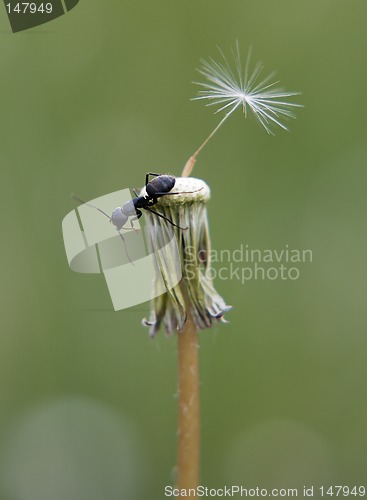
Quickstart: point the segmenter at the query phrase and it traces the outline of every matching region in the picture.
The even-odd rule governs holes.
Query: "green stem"
[[[177,481],[177,488],[182,489],[196,488],[199,484],[200,452],[200,404],[199,375],[198,332],[190,313],[183,330],[178,335],[178,393],[179,397],[178,420],[178,458]]]

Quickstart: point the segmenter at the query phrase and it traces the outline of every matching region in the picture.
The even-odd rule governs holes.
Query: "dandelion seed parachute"
[[[232,53],[233,60],[231,65],[221,50],[221,61],[202,59],[200,73],[207,81],[197,83],[201,88],[196,100],[206,100],[208,105],[218,106],[216,113],[224,112],[224,116],[216,127],[186,163],[181,178],[176,179],[175,192],[186,191],[182,195],[161,197],[157,205],[158,210],[177,225],[174,230],[178,242],[183,277],[180,283],[172,288],[166,286],[167,292],[153,299],[150,319],[144,321],[153,337],[163,322],[167,334],[175,330],[182,331],[188,315],[187,307],[190,307],[191,315],[198,329],[208,328],[215,322],[223,319],[224,313],[230,309],[214,288],[210,271],[210,243],[206,210],[206,203],[210,195],[209,188],[203,181],[189,177],[199,153],[224,122],[237,108],[241,108],[246,117],[250,111],[269,134],[273,134],[273,126],[288,130],[283,120],[287,118],[296,118],[292,108],[303,106],[292,102],[287,102],[287,98],[298,95],[298,92],[288,92],[276,87],[278,81],[270,83],[273,73],[262,79],[263,66],[259,64],[250,72],[250,53],[247,59],[245,70],[242,69],[238,44]],[[173,231],[172,226],[166,221],[151,213],[147,217],[154,254],[158,255],[159,243],[155,229],[160,228],[163,235]],[[170,257],[158,260],[158,267],[164,283],[169,283],[170,265]],[[187,191],[195,191],[201,187],[203,189],[190,194]],[[193,256],[193,260],[189,260],[188,255]]]
[[[226,59],[224,54],[220,49],[221,61],[215,61],[212,57],[208,60],[202,59],[199,73],[205,78],[207,82],[194,82],[202,88],[195,100],[208,100],[207,105],[219,106],[216,113],[224,112],[225,116],[220,123],[220,125],[239,107],[247,117],[249,109],[269,134],[273,134],[273,126],[278,126],[283,129],[288,130],[283,122],[283,118],[296,118],[292,108],[303,106],[286,100],[287,98],[298,95],[300,93],[285,91],[276,87],[279,81],[269,83],[275,73],[273,73],[261,79],[263,68],[262,64],[257,64],[254,69],[250,72],[250,53],[247,59],[245,70],[242,70],[239,48],[237,43],[236,50],[232,52],[233,59],[232,64]]]

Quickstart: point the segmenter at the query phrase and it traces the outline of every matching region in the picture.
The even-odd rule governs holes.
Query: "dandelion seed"
[[[279,81],[270,82],[273,77],[274,73],[262,78],[263,66],[259,62],[251,72],[250,65],[251,54],[249,53],[244,72],[242,68],[239,47],[237,43],[236,50],[232,50],[232,65],[226,58],[223,52],[219,49],[222,60],[218,62],[212,58],[208,60],[202,59],[199,73],[205,77],[208,82],[194,82],[203,88],[194,99],[210,101],[206,105],[220,106],[216,113],[224,112],[226,114],[213,133],[218,129],[221,125],[237,108],[241,108],[246,118],[250,110],[269,134],[273,134],[272,126],[278,126],[287,131],[282,119],[296,117],[291,108],[303,106],[292,102],[287,102],[287,98],[298,95],[300,92],[289,92],[277,87]]]

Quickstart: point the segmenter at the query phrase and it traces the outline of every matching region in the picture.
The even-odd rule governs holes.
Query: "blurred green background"
[[[216,287],[234,310],[227,316],[231,323],[201,333],[202,409],[202,484],[213,488],[233,484],[255,487],[291,487],[365,484],[367,467],[366,334],[366,103],[366,2],[342,0],[194,2],[102,2],[82,0],[69,14],[33,30],[12,35],[4,9],[0,18],[1,103],[0,132],[2,241],[0,369],[0,500],[164,499],[164,485],[173,484],[176,453],[176,338],[160,335],[152,342],[141,324],[150,304],[114,313],[103,276],[75,274],[67,266],[61,231],[62,218],[75,207],[70,192],[89,199],[127,187],[142,186],[146,171],[170,172],[178,176],[186,160],[218,122],[211,109],[190,100],[197,90],[193,85],[200,57],[217,57],[217,44],[227,53],[238,38],[244,57],[250,45],[269,73],[274,69],[286,88],[303,92],[298,101],[304,104],[288,133],[278,130],[272,138],[254,121],[235,113],[199,157],[194,174],[209,183],[213,195],[208,207],[214,248],[236,250],[241,244],[258,249],[312,249],[314,262],[301,264],[299,280],[252,280],[243,285],[237,280],[216,280]]]

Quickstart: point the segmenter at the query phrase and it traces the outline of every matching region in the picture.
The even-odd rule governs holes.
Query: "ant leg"
[[[135,220],[137,220],[141,218],[142,214],[141,210],[137,209],[136,210],[136,216],[132,216],[130,219],[130,223],[133,230],[136,231],[138,230],[134,227],[133,222]]]
[[[149,182],[149,176],[152,176],[157,177],[163,174],[159,174],[150,172],[146,174],[145,184],[146,186]]]
[[[155,192],[155,196],[157,196],[157,195],[161,197],[161,196],[170,195],[190,194],[195,193],[202,190],[203,188],[202,186],[200,189],[193,191],[188,192],[184,192],[180,191],[181,192]]]
[[[134,231],[138,231],[138,229],[134,227],[133,222],[135,220],[139,219],[139,216],[132,216],[134,217],[130,217],[130,223],[131,227]]]
[[[184,228],[177,225],[170,219],[167,217],[155,211],[148,207],[144,207],[145,209],[146,210],[166,220],[172,225],[183,230],[187,230],[189,228],[187,227]]]
[[[132,189],[133,192],[136,197],[139,197],[139,195],[136,190],[137,189]]]
[[[135,265],[131,259],[127,248],[126,242],[120,230],[115,226],[114,226],[117,231],[119,234],[124,244],[126,254],[130,263],[134,266],[136,266]]]

